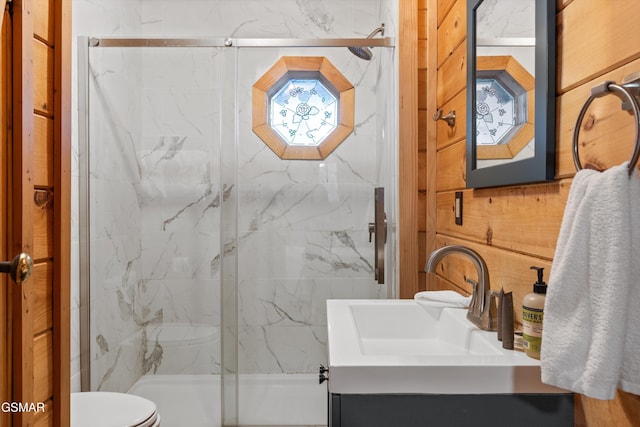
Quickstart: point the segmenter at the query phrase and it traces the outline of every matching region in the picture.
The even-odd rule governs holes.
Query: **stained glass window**
[[[292,57],[286,56],[280,58],[253,86],[253,111],[252,128],[255,134],[277,155],[282,159],[311,160],[323,160],[330,154],[353,132],[354,124],[355,88],[325,57]]]
[[[270,98],[269,125],[288,145],[305,146],[317,146],[337,127],[338,109],[338,99],[317,79],[290,79]]]
[[[494,159],[511,159],[516,157],[525,147],[530,146],[534,139],[534,129],[535,109],[533,93],[535,85],[535,79],[528,72],[514,57],[507,55],[500,56],[478,56],[476,67],[475,108],[474,115],[477,153],[477,159],[481,160]]]
[[[478,78],[476,81],[476,144],[481,145],[489,145],[500,144],[506,135],[508,135],[518,124],[516,97],[511,91],[504,87],[498,79],[486,79]]]

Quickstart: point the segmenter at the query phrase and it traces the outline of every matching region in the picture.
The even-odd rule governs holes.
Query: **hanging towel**
[[[640,178],[636,171],[630,179],[630,188],[629,192],[631,224],[631,279],[630,292],[627,304],[627,330],[623,355],[622,370],[619,387],[626,392],[640,395]]]
[[[620,379],[625,341],[631,274],[631,225],[628,170],[627,163],[601,172],[583,169],[575,175],[565,209],[551,271],[545,305],[541,355],[542,382],[599,399],[613,399]]]
[[[468,308],[472,298],[471,296],[466,297],[459,293],[449,290],[444,290],[442,291],[427,291],[419,292],[414,295],[414,300],[422,305],[434,307],[441,307]]]

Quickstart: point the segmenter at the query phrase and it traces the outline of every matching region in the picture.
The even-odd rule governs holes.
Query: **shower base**
[[[241,426],[327,426],[327,387],[318,385],[318,376],[313,374],[244,374],[239,376],[239,420]],[[220,375],[147,375],[140,378],[130,389],[129,393],[147,398],[155,402],[162,419],[162,427],[221,427],[221,398]]]

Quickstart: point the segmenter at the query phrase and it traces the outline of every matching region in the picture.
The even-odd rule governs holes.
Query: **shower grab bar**
[[[573,139],[573,158],[576,169],[580,171],[582,167],[579,157],[579,133],[581,125],[587,110],[590,105],[595,99],[606,95],[612,93],[622,99],[624,110],[632,109],[635,120],[636,137],[635,135],[636,143],[628,167],[630,176],[632,175],[640,156],[640,107],[636,98],[627,87],[636,82],[624,83],[626,79],[623,79],[623,84],[619,85],[612,81],[606,81],[592,88],[590,96],[585,103],[579,113],[574,130]]]
[[[178,38],[100,38],[92,37],[88,39],[89,47],[229,47],[233,46],[238,47],[313,47],[395,47],[395,41],[393,37],[374,38],[328,38],[324,39],[282,38],[234,38],[230,37],[224,38],[192,38],[188,39]]]

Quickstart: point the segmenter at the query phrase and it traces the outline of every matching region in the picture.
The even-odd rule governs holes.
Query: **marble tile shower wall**
[[[219,369],[219,350],[207,355],[193,354],[192,363],[186,364],[170,359],[165,343],[180,338],[189,346],[188,337],[167,337],[165,325],[185,324],[215,328],[219,326],[219,217],[220,195],[218,183],[217,103],[219,80],[214,78],[216,49],[107,49],[98,51],[100,58],[92,68],[96,76],[91,105],[91,148],[92,216],[91,220],[92,252],[91,274],[92,286],[92,385],[95,389],[126,391],[141,375],[154,373],[195,374],[217,373]],[[119,68],[121,63],[133,68]],[[180,366],[178,371],[168,366]]]
[[[113,308],[113,304],[105,303],[106,295],[117,296],[119,291],[138,277],[138,266],[123,266],[123,260],[134,258],[139,249],[141,223],[135,187],[139,180],[135,164],[126,159],[135,159],[133,141],[139,131],[140,107],[138,85],[140,60],[133,52],[100,51],[94,50],[92,54],[92,66],[89,76],[94,109],[91,116],[98,119],[92,124],[93,136],[92,152],[94,159],[117,159],[121,161],[98,162],[92,172],[91,186],[95,191],[111,196],[93,200],[90,207],[92,214],[90,221],[93,257],[104,261],[93,265],[91,274],[102,279],[100,284],[91,295],[91,305]],[[79,158],[78,117],[77,102],[77,68],[72,66],[72,104],[73,125],[72,164],[72,266],[71,355],[72,391],[80,391],[79,258],[79,161],[87,162],[87,158]],[[104,1],[73,0],[73,37],[85,35],[106,34],[134,34],[140,32],[140,2],[126,0]],[[92,312],[90,321],[93,334],[91,340],[93,369],[101,369],[101,375],[92,375],[93,388],[97,388],[108,369],[121,356],[120,343],[124,337],[131,336],[138,328],[130,321],[121,321],[120,316],[125,314],[133,305],[131,292],[120,292],[123,310]],[[73,49],[73,64],[77,64],[77,50]],[[129,384],[123,383],[113,389],[127,388]],[[102,63],[110,64],[106,70]]]
[[[376,129],[383,116],[378,114],[376,101],[378,65],[382,55],[371,62],[364,62],[356,58],[345,49],[291,49],[246,50],[239,52],[239,116],[238,193],[240,210],[238,220],[239,240],[238,263],[250,267],[239,270],[239,321],[240,371],[251,373],[312,373],[319,363],[326,363],[326,298],[377,298],[386,296],[386,288],[375,283],[373,267],[373,246],[368,240],[367,223],[373,219],[373,191],[377,181]],[[282,161],[251,132],[251,86],[281,55],[325,55],[355,86],[355,131],[325,161]]]
[[[91,254],[93,259],[102,261],[91,263],[90,270],[93,285],[91,290],[92,367],[94,387],[102,389],[107,385],[119,389],[129,386],[126,382],[127,375],[119,375],[117,362],[122,360],[122,342],[140,329],[136,321],[142,310],[138,283],[142,274],[139,261],[141,250],[141,227],[142,221],[137,189],[140,185],[137,149],[135,143],[139,136],[140,104],[138,93],[140,60],[134,52],[101,51],[96,53],[97,62],[110,65],[104,67],[92,66],[90,70],[92,109],[91,134],[92,142],[89,162],[91,171],[90,186],[94,196],[90,202],[90,212]],[[127,361],[126,365],[136,365]]]
[[[92,334],[92,388],[125,391],[143,373],[211,373],[219,371],[219,349],[197,368],[203,372],[168,372],[167,351],[163,360],[162,323],[186,323],[219,326],[219,241],[220,201],[217,102],[219,86],[216,49],[169,49],[125,50],[92,49],[96,92],[93,97],[91,117],[99,117],[91,145],[96,160],[91,192],[106,194],[93,202],[91,224],[95,260],[105,260],[104,265],[92,264],[92,277],[103,277],[103,285],[92,296]],[[371,219],[373,187],[376,181],[375,132],[379,128],[374,91],[379,63],[363,63],[344,52],[330,59],[357,86],[356,132],[324,162],[280,161],[251,131],[249,97],[239,99],[238,178],[236,189],[225,194],[239,203],[238,244],[240,316],[240,368],[242,372],[311,372],[326,356],[325,299],[383,297],[387,292],[371,281],[373,256],[365,225]],[[392,30],[396,9],[394,0],[315,1],[295,0],[188,0],[180,2],[159,0],[73,0],[74,35],[166,37],[232,36],[243,37],[349,37],[366,35],[382,21]],[[323,53],[272,51],[239,58],[239,93],[250,93],[250,86],[282,54],[319,54]],[[74,307],[73,356],[74,390],[79,388],[77,311]]]

